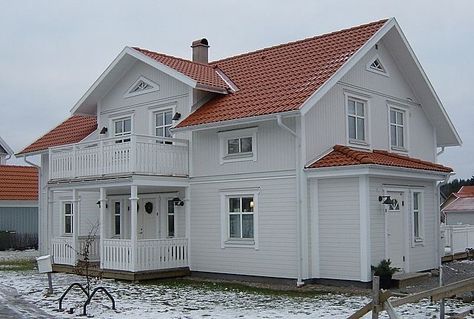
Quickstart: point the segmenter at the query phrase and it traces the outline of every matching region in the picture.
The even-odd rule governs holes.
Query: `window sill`
[[[222,159],[222,163],[230,162],[243,161],[254,161],[256,160],[254,152],[248,152],[244,153],[230,154],[224,156]]]
[[[349,139],[349,143],[351,144],[358,145],[364,147],[368,147],[370,146],[366,141],[351,139]]]
[[[407,152],[409,151],[405,148],[401,147],[391,146],[391,150],[397,152],[409,153]]]
[[[253,239],[230,239],[224,242],[224,248],[255,248],[255,240]]]
[[[420,246],[424,246],[424,242],[423,238],[415,238],[413,241],[412,245],[413,247]]]

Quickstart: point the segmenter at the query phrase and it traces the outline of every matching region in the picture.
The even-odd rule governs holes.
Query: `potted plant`
[[[380,278],[380,288],[387,289],[391,287],[392,285],[392,275],[397,272],[401,270],[400,269],[396,267],[391,267],[391,260],[389,259],[384,259],[380,261],[380,263],[376,266],[372,266],[373,275],[381,277]]]

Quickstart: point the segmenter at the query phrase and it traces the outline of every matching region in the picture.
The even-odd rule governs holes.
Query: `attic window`
[[[126,92],[124,96],[125,98],[153,92],[158,91],[159,91],[159,85],[156,83],[142,76],[140,76],[130,87]]]
[[[370,64],[367,64],[367,70],[375,73],[387,76],[389,76],[387,70],[384,65],[385,64],[381,61],[380,57],[376,56],[371,60],[369,61],[373,61],[368,63]]]

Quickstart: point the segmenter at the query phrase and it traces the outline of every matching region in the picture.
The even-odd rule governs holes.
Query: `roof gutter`
[[[296,222],[297,246],[297,286],[299,287],[304,285],[303,276],[303,236],[302,227],[303,203],[305,203],[307,199],[305,195],[307,194],[306,186],[306,179],[303,173],[301,165],[302,149],[301,134],[299,134],[283,123],[281,114],[277,114],[276,119],[278,126],[289,133],[295,138],[296,158],[295,168],[296,172],[296,204],[297,218]]]

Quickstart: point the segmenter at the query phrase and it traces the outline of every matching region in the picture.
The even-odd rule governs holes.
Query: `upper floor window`
[[[123,137],[131,135],[132,128],[131,121],[131,117],[127,117],[123,118],[117,119],[113,121],[114,129],[114,136],[117,137]],[[117,140],[118,143],[122,142],[126,142],[130,141],[130,138],[123,138],[125,139],[121,139]]]
[[[401,150],[406,150],[406,145],[405,141],[406,137],[406,126],[405,111],[395,108],[390,108],[390,114],[389,118],[390,126],[390,142],[391,148]]]
[[[252,160],[256,161],[256,138],[257,128],[252,128],[248,129],[236,130],[221,132],[219,133],[221,160],[221,164],[225,162],[239,161]]]
[[[171,138],[172,136],[170,132],[170,130],[172,126],[172,121],[173,113],[172,109],[169,109],[160,111],[154,113],[155,121],[155,135],[160,137],[164,137]]]
[[[363,100],[358,99],[351,97],[347,97],[347,113],[348,133],[348,137],[350,142],[358,142],[367,143],[366,135],[367,127],[366,129],[367,121],[367,102]]]

